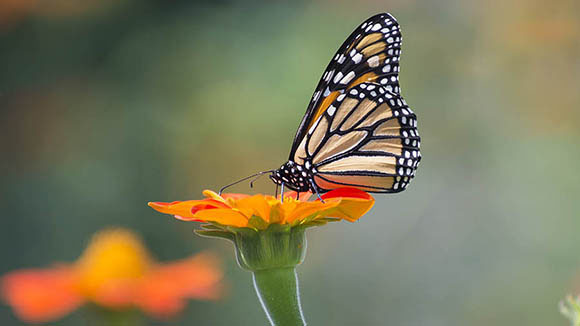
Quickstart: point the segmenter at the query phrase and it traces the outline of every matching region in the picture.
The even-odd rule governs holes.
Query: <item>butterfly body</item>
[[[315,192],[310,182],[313,178],[317,170],[313,170],[311,164],[303,165],[298,164],[292,161],[288,161],[278,169],[273,172],[270,177],[273,182],[279,185],[285,184],[292,190],[299,192],[306,192],[308,191]],[[306,168],[309,166],[310,169]]]
[[[277,184],[299,192],[310,191],[314,193],[322,192],[341,187],[354,187],[369,192],[393,193],[403,191],[414,176],[421,157],[419,149],[420,139],[417,129],[417,118],[400,94],[398,75],[400,50],[402,38],[399,25],[392,15],[385,13],[373,16],[358,26],[341,46],[327,67],[315,91],[294,139],[288,161],[270,174],[270,178]]]

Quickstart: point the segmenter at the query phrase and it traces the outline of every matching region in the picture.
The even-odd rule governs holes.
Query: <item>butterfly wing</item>
[[[382,13],[368,19],[356,28],[341,46],[325,70],[318,84],[295,136],[290,154],[291,161],[299,145],[313,124],[328,108],[333,101],[346,90],[364,82],[375,82],[383,85],[385,89],[397,94],[401,91],[398,80],[400,48],[402,39],[399,25],[393,16],[387,13]]]
[[[416,116],[400,95],[390,91],[380,84],[365,82],[352,87],[344,94],[339,95],[322,115],[314,123],[298,146],[293,160],[299,164],[313,167],[315,184],[323,191],[345,186],[349,186],[372,192],[398,192],[404,190],[414,175],[421,158],[419,149],[420,145]]]

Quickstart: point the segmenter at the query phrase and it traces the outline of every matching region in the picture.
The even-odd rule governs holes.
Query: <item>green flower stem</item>
[[[271,325],[276,326],[299,326],[306,325],[303,314],[300,301],[297,275],[294,267],[288,267],[284,268],[278,268],[253,271],[253,281],[258,297]]]

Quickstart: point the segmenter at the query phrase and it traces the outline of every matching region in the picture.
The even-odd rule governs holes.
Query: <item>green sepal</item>
[[[250,226],[256,229],[261,230],[267,229],[269,224],[260,217],[256,215],[253,215],[249,220],[248,222],[249,226]]]
[[[206,224],[201,224],[201,228],[205,229],[206,230],[218,230],[223,231],[224,229],[224,227],[220,225],[212,224],[208,223]]]
[[[334,222],[338,222],[342,220],[343,219],[331,217],[323,217],[325,218],[320,218],[316,220],[319,221]]]
[[[321,226],[327,224],[328,222],[326,221],[318,220],[315,220],[302,224],[302,226],[307,227]]]
[[[204,237],[217,238],[221,238],[226,239],[232,241],[234,240],[234,236],[232,233],[224,231],[214,230],[194,230],[194,233]]]
[[[297,224],[304,225],[316,220],[316,219],[319,215],[318,213],[314,213],[303,219],[299,221],[296,222],[299,223]]]

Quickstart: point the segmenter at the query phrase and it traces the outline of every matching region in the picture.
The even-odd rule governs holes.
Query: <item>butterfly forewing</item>
[[[375,82],[383,85],[386,89],[396,93],[400,92],[398,78],[400,49],[402,39],[399,25],[393,16],[387,13],[383,13],[370,18],[357,27],[338,50],[324,72],[318,84],[294,139],[290,159],[307,132],[330,105],[334,101],[347,89],[364,82]]]

